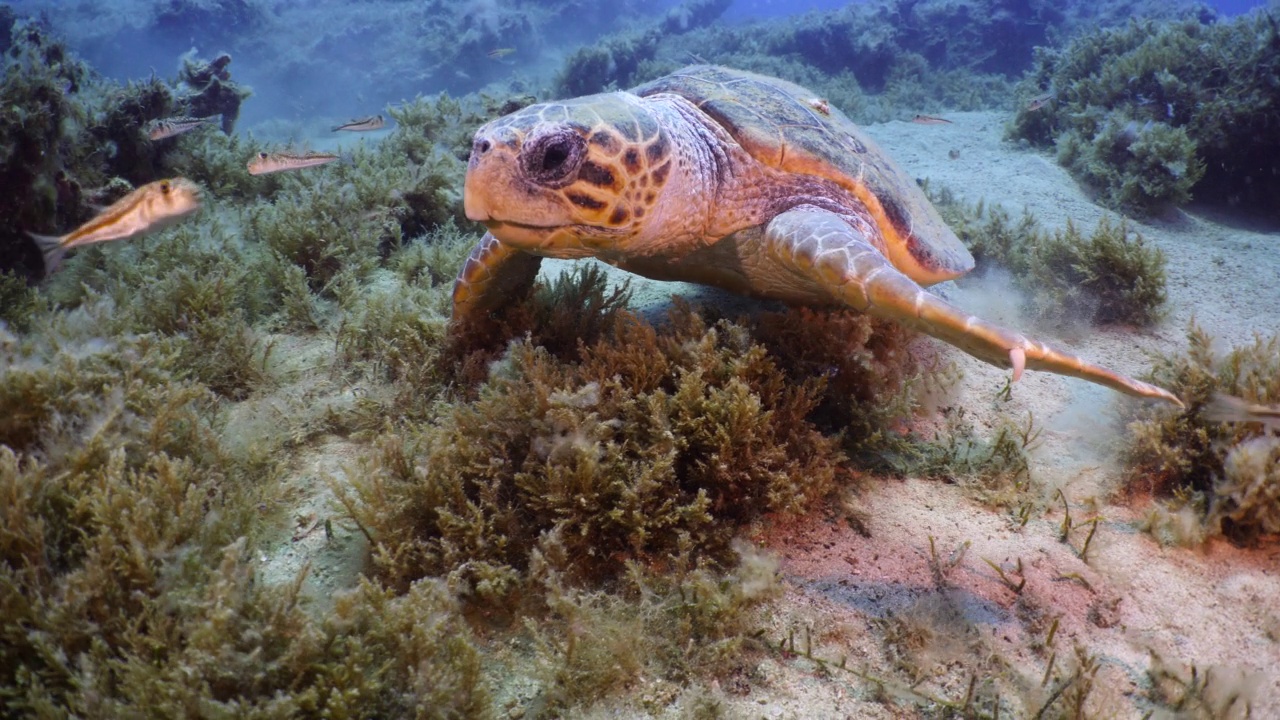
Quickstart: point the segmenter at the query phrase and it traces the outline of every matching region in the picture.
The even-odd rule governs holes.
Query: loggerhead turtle
[[[1015,381],[1026,367],[1082,378],[1132,395],[1181,403],[1174,395],[966,313],[923,288],[971,271],[975,262],[914,181],[841,112],[802,87],[774,78],[716,66],[694,66],[626,91],[529,106],[482,126],[475,135],[465,182],[465,211],[489,230],[472,251],[454,285],[453,323],[457,328],[487,312],[532,283],[542,257],[570,258],[593,257],[648,278],[702,283],[742,294],[798,304],[841,305],[906,324],[999,367],[1012,367]]]

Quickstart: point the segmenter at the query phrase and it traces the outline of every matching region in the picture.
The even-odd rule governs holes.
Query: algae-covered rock
[[[623,31],[605,38],[595,44],[580,48],[569,57],[557,77],[555,94],[564,98],[601,92],[608,88],[624,88],[663,73],[642,72],[646,65],[652,63],[657,56],[660,45],[674,37],[708,26],[720,17],[731,5],[730,0],[690,0],[671,9],[662,18],[643,29]]]
[[[158,78],[121,85],[96,75],[57,38],[48,34],[38,22],[16,21],[0,87],[0,185],[7,189],[0,197],[0,270],[11,269],[28,278],[39,277],[43,267],[38,250],[26,232],[61,236],[94,216],[96,205],[106,205],[120,196],[115,190],[151,182],[169,170],[164,159],[178,146],[172,141],[154,142],[147,136],[146,126],[151,121],[180,114],[221,115],[225,131],[232,128],[247,90],[230,81],[226,68],[230,56],[221,56],[206,64],[185,58],[177,92]],[[243,160],[238,160],[237,174],[243,175]]]
[[[238,119],[241,103],[253,93],[250,89],[232,81],[228,67],[232,57],[226,53],[219,54],[213,60],[203,61],[196,58],[193,52],[183,56],[179,76],[177,105],[184,115],[199,117],[221,116],[220,125],[224,133],[231,134]]]
[[[53,233],[87,219],[80,202],[84,187],[91,187],[105,180],[92,156],[95,147],[86,130],[91,116],[82,95],[91,81],[91,72],[61,42],[47,34],[37,23],[18,20],[12,27],[12,45],[4,57],[5,69],[0,82],[0,187],[5,188],[0,194],[0,270],[13,269],[25,277],[38,277],[42,270],[40,254],[25,232]]]
[[[1204,173],[1205,165],[1197,155],[1195,143],[1184,129],[1148,119],[1144,122],[1112,116],[1091,136],[1085,136],[1080,131],[1070,130],[1058,138],[1058,160],[1097,190],[1101,201],[1106,206],[1145,215],[1169,205],[1183,205],[1192,198],[1191,189]]]
[[[1280,196],[1280,177],[1272,170],[1280,158],[1280,72],[1280,27],[1269,14],[1261,12],[1209,25],[1196,18],[1165,22],[1133,21],[1121,28],[1097,30],[1077,38],[1062,49],[1037,49],[1034,66],[1023,81],[1019,95],[1026,100],[1037,95],[1048,100],[1023,105],[1009,127],[1009,136],[1044,146],[1057,144],[1059,161],[1096,188],[1105,204],[1142,214],[1164,206],[1184,204],[1193,197],[1243,206],[1265,213],[1275,213],[1274,197]]]

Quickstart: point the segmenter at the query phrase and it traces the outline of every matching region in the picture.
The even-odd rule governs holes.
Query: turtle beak
[[[469,181],[464,188],[464,208],[467,219],[483,223],[490,221],[491,217],[486,204],[480,194],[473,191],[472,185]]]
[[[493,182],[498,180],[495,172],[502,163],[500,158],[495,158],[495,143],[490,139],[483,128],[475,136],[468,164],[468,168],[464,188],[464,208],[467,217],[473,221],[486,222],[492,219],[485,192],[481,189],[487,187],[494,187]]]

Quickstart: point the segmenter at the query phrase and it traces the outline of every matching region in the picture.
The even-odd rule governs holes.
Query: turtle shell
[[[939,215],[918,184],[842,112],[803,87],[777,78],[716,66],[693,66],[634,88],[631,92],[642,97],[667,92],[684,97],[726,130],[755,160],[783,171],[818,176],[837,183],[859,199],[882,232],[890,261],[900,270],[918,282],[926,285],[957,277],[973,269],[973,257]]]

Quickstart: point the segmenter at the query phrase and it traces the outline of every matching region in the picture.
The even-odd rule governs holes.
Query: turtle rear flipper
[[[836,300],[862,312],[899,322],[950,344],[989,364],[1014,370],[1014,381],[1019,378],[1024,367],[1083,379],[1134,396],[1158,399],[1182,406],[1182,402],[1170,392],[1110,370],[967,313],[932,294],[897,269],[840,215],[808,205],[779,214],[768,224],[763,241],[771,258],[826,289]]]

